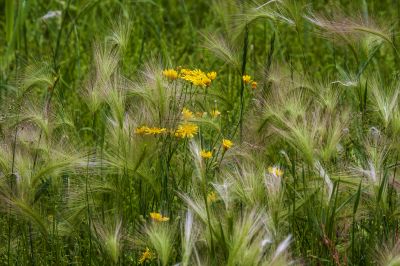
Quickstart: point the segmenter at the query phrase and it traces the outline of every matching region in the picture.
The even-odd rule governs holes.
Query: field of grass
[[[242,0],[2,0],[0,7],[0,265],[266,265],[400,265],[399,219],[400,215],[400,119],[400,1],[390,0]]]

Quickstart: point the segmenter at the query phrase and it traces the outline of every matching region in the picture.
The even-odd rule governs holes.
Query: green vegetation
[[[399,215],[400,205],[399,157],[400,151],[400,90],[398,81],[400,72],[400,5],[400,1],[332,0],[289,0],[255,1],[218,0],[48,0],[5,0],[0,2],[0,74],[0,261],[2,265],[294,265],[400,265]]]

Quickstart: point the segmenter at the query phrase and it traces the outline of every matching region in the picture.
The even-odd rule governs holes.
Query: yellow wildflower
[[[143,127],[136,128],[135,133],[137,134],[154,135],[161,134],[165,132],[166,132],[166,128],[150,127],[152,128],[145,126],[141,126]]]
[[[178,78],[178,72],[176,70],[172,69],[167,69],[163,71],[162,74],[167,78],[171,80],[174,80]]]
[[[244,83],[246,84],[250,83],[251,79],[251,76],[249,75],[243,75],[243,77],[242,78]]]
[[[192,112],[188,109],[187,108],[183,108],[182,112],[183,118],[184,120],[188,120],[192,118],[193,118],[193,112]]]
[[[152,212],[151,214],[150,212],[150,217],[154,220],[152,221],[163,222],[169,221],[169,217],[164,216],[161,214],[156,212]]]
[[[205,159],[208,159],[212,157],[212,152],[210,151],[202,150],[200,153],[201,157]]]
[[[147,132],[146,133],[146,134],[157,135],[155,134],[160,134],[166,132],[166,128],[162,128],[152,127],[154,128],[149,128]]]
[[[150,129],[146,126],[141,126],[143,127],[136,128],[135,131],[136,134],[144,134]]]
[[[252,89],[256,89],[257,87],[257,82],[255,81],[254,80],[251,84]]]
[[[217,117],[221,114],[218,110],[214,110],[210,112],[210,113],[213,118]]]
[[[208,192],[207,198],[207,202],[210,203],[217,201],[217,194],[213,191],[209,193]]]
[[[139,264],[143,264],[146,261],[151,259],[152,258],[152,254],[150,250],[148,250],[150,249],[146,247],[146,250],[142,252],[142,254],[139,260],[138,261]]]
[[[233,146],[233,142],[232,141],[227,139],[223,139],[222,144],[225,150],[227,150]]]
[[[149,248],[147,246],[146,249],[142,254],[139,260],[138,261],[139,264],[143,264],[145,261],[150,260],[151,260],[153,255],[152,254]]]
[[[273,175],[277,177],[279,177],[283,176],[283,170],[276,166],[270,167],[272,166],[268,167],[268,172]]]
[[[179,125],[177,130],[175,131],[175,135],[176,137],[185,138],[193,138],[195,134],[196,135],[198,130],[198,126],[194,124],[190,123],[186,123]]]
[[[214,80],[216,78],[217,74],[215,71],[214,71],[207,73],[207,77],[211,80]]]

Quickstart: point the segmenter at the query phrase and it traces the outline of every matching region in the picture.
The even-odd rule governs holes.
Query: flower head
[[[153,221],[160,222],[164,222],[169,221],[169,217],[164,216],[161,214],[156,212],[152,212],[151,214],[150,212],[150,217],[151,217]]]
[[[201,157],[205,159],[208,159],[212,157],[212,152],[210,151],[202,150],[200,153]]]
[[[175,131],[175,135],[176,137],[185,138],[192,138],[197,134],[198,130],[198,126],[194,124],[190,123],[185,123],[180,125],[179,125],[177,130]]]
[[[149,128],[147,132],[147,134],[152,135],[162,134],[162,133],[166,132],[166,128],[162,128],[154,127],[153,128]]]
[[[283,176],[283,172],[284,174],[283,170],[276,166],[270,167],[272,166],[268,167],[268,170],[269,174],[273,175],[277,177],[279,177]]]
[[[176,70],[172,69],[167,69],[163,71],[162,74],[167,78],[171,80],[174,80],[178,78],[178,72]]]
[[[207,76],[210,80],[214,80],[216,78],[217,74],[217,73],[213,71],[208,73],[207,72]]]
[[[251,85],[252,89],[256,89],[257,87],[257,82],[256,81],[252,81]]]
[[[142,252],[140,259],[138,261],[139,264],[143,264],[145,261],[150,260],[152,259],[153,255],[149,248],[147,247],[146,246],[146,250]]]
[[[208,192],[207,198],[207,202],[210,203],[217,201],[217,194],[213,191],[209,193]]]
[[[193,118],[193,112],[192,112],[188,109],[187,108],[183,108],[182,113],[182,114],[184,120],[188,120],[192,118]]]
[[[143,126],[142,127],[136,128],[135,133],[137,134],[152,135],[156,135],[161,134],[166,132],[166,128],[151,127]]]
[[[243,77],[242,78],[244,83],[246,84],[250,83],[251,79],[251,76],[249,75],[243,75]]]
[[[230,149],[233,145],[233,142],[232,141],[227,139],[223,139],[222,144],[224,149],[226,150]]]
[[[141,126],[143,127],[139,127],[135,129],[135,133],[138,134],[145,134],[149,129],[149,127],[145,126]]]

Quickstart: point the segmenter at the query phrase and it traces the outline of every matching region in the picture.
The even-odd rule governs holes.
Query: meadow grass
[[[0,31],[0,100],[0,261],[2,265],[328,265],[400,265],[399,216],[400,207],[399,155],[400,151],[399,36],[400,1],[292,0],[260,1],[211,0],[150,0],[132,1],[102,0],[74,1],[6,0],[1,2]]]

